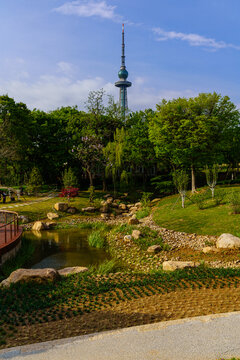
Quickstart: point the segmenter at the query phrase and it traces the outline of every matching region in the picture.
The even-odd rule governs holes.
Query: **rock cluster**
[[[60,203],[56,203],[54,206],[55,210],[62,212],[67,212],[73,214],[75,214],[77,211],[78,210],[74,207],[69,206],[68,203],[63,203],[64,202]]]
[[[174,271],[178,269],[183,269],[189,267],[194,267],[199,266],[199,263],[197,263],[190,261],[164,261],[162,265],[163,265],[163,270],[166,271]]]
[[[78,273],[80,273],[88,271],[88,268],[84,267],[80,267],[76,266],[78,267],[70,267],[59,270],[53,269],[54,268],[34,269],[19,269],[11,273],[9,277],[1,282],[0,286],[7,287],[15,283],[19,283],[34,282],[41,283],[49,281],[54,281],[58,280],[62,276],[66,276]]]
[[[141,203],[131,204],[127,204],[123,203],[120,199],[112,199],[114,198],[110,196],[106,198],[108,199],[102,201],[101,204],[100,210],[102,219],[107,220],[116,216],[122,216],[132,218],[134,218],[135,213],[140,209],[141,205]],[[135,220],[134,224],[138,224],[140,222],[136,221]]]
[[[39,231],[48,230],[55,226],[56,224],[56,223],[52,221],[46,222],[41,221],[37,221],[33,224],[32,229],[32,231],[37,231],[37,232]]]

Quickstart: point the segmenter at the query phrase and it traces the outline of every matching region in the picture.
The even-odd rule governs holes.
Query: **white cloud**
[[[119,95],[119,90],[112,83],[105,81],[102,77],[88,78],[81,80],[58,74],[58,76],[54,75],[42,75],[35,81],[30,83],[29,79],[6,80],[0,79],[0,94],[7,94],[18,102],[23,102],[31,109],[36,108],[41,110],[48,111],[64,106],[73,106],[78,105],[79,109],[85,110],[84,104],[88,98],[89,91],[96,90],[103,88],[106,93],[114,96],[115,101],[118,101]],[[133,86],[128,89],[128,101],[130,110],[143,110],[147,108],[155,109],[156,105],[164,98],[168,100],[173,98],[198,96],[195,91],[184,89],[178,91],[172,90],[160,90],[149,86],[148,79],[137,77],[133,81]]]
[[[100,17],[105,19],[109,19],[115,21],[122,21],[122,17],[115,12],[116,6],[108,5],[105,0],[101,1],[89,0],[77,0],[79,1],[75,1],[67,2],[59,7],[54,9],[54,11],[56,11],[62,14],[67,15],[76,15],[82,17],[90,17],[95,16]]]
[[[57,63],[57,72],[62,73],[66,75],[67,75],[71,76],[74,70],[74,68],[72,64],[67,62],[62,61]]]
[[[188,34],[180,32],[170,31],[166,31],[160,28],[155,28],[153,29],[154,33],[158,35],[157,39],[158,41],[177,40],[184,41],[188,42],[191,46],[197,46],[204,47],[209,49],[216,50],[227,48],[233,48],[237,50],[240,50],[240,46],[235,45],[230,43],[227,43],[223,41],[216,41],[216,40],[212,38],[208,38],[198,34],[190,33]]]

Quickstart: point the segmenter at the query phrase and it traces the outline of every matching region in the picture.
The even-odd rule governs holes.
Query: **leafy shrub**
[[[210,196],[209,191],[204,191],[202,192],[193,194],[190,199],[193,203],[197,205],[198,209],[202,210],[206,207],[206,203],[210,198]]]
[[[214,203],[217,206],[225,203],[227,193],[226,191],[222,189],[217,189],[219,190],[215,190]]]
[[[138,220],[143,219],[141,218],[147,217],[150,213],[150,209],[149,207],[145,207],[136,212],[136,216]]]
[[[105,275],[107,274],[116,272],[120,270],[120,267],[118,263],[113,259],[111,260],[106,260],[97,267],[96,271],[98,274]]]
[[[175,189],[173,181],[167,179],[166,176],[161,175],[151,179],[151,184],[154,185],[159,194],[164,195],[168,195],[173,194]]]
[[[143,192],[142,195],[140,202],[141,202],[143,208],[149,207],[150,205],[150,201],[151,203],[150,197],[154,194],[150,192]]]
[[[227,197],[228,202],[232,209],[233,214],[239,214],[240,212],[240,192],[235,190],[232,190],[228,195],[228,199]]]
[[[78,182],[77,183],[77,178],[74,173],[72,169],[70,167],[69,169],[65,169],[63,175],[62,174],[62,179],[64,187],[64,188],[75,187],[76,187]]]
[[[88,190],[89,194],[89,203],[93,203],[94,202],[95,194],[95,187],[94,186],[90,186]]]
[[[43,180],[40,172],[38,168],[34,167],[31,172],[30,175],[28,183],[27,188],[28,193],[34,193],[36,194],[40,189],[43,184]]]
[[[88,242],[90,246],[97,248],[104,248],[106,244],[106,240],[104,236],[101,231],[97,230],[95,231],[93,231],[88,237]]]

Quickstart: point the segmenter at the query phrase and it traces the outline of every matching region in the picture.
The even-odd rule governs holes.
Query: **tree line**
[[[32,171],[37,168],[45,184],[61,184],[63,173],[71,169],[79,179],[88,178],[90,186],[101,181],[103,189],[106,190],[106,179],[112,183],[115,189],[120,185],[126,189],[139,178],[141,184],[148,185],[153,177],[152,183],[166,182],[172,172],[183,169],[191,175],[191,184],[193,192],[196,187],[196,174],[207,166],[225,165],[226,169],[238,168],[240,153],[240,115],[239,111],[229,97],[214,93],[203,93],[193,98],[180,98],[167,101],[163,100],[156,106],[156,110],[150,109],[143,111],[130,112],[123,118],[121,111],[110,95],[106,106],[105,95],[103,90],[89,92],[85,111],[79,110],[77,106],[59,108],[52,111],[46,112],[35,109],[30,111],[25,104],[16,102],[7,95],[0,96],[0,185],[19,185],[28,183]]]

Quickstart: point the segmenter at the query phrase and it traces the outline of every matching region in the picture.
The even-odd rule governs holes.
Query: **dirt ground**
[[[1,348],[9,347],[47,341],[109,330],[157,322],[196,316],[227,312],[240,311],[240,287],[233,286],[229,287],[213,289],[180,289],[170,293],[148,296],[135,300],[121,302],[105,309],[74,317],[46,323],[18,327],[13,336],[7,339],[7,344],[0,347]]]

